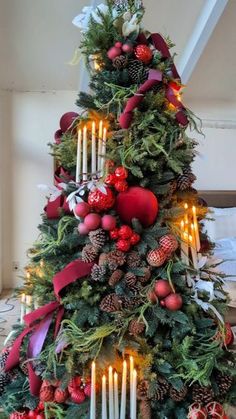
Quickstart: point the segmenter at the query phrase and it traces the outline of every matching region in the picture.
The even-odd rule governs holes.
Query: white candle
[[[92,362],[91,375],[91,389],[90,408],[90,419],[96,419],[96,366],[95,362]]]
[[[130,356],[130,411],[131,409],[131,403],[132,393],[133,377],[134,365],[134,361],[133,356]]]
[[[77,148],[77,154],[76,171],[76,183],[79,183],[81,174],[81,155],[82,147],[81,149],[82,143],[82,131],[80,128],[78,131]]]
[[[184,205],[185,212],[184,217],[184,221],[187,226],[188,222],[188,205],[186,202]]]
[[[23,324],[24,322],[23,317],[24,319],[25,311],[25,304],[26,300],[25,296],[26,297],[24,293],[22,293],[21,298],[21,308],[20,319],[20,323]]]
[[[104,374],[102,377],[102,419],[107,419],[107,401],[106,384],[106,377]]]
[[[92,123],[92,139],[91,156],[91,168],[92,178],[95,177],[96,173],[96,125],[94,120]]]
[[[114,419],[119,419],[119,404],[118,387],[118,375],[116,371],[114,374]]]
[[[137,372],[134,368],[133,373],[132,386],[131,403],[131,411],[130,418],[132,419],[136,419],[137,417],[137,399],[136,395],[137,391]]]
[[[194,233],[196,244],[196,249],[198,253],[199,251],[201,246],[200,243],[199,230],[198,226],[198,222],[196,212],[196,207],[194,206],[192,207],[193,217],[194,229]]]
[[[107,130],[105,127],[103,130],[102,146],[101,155],[102,155],[101,160],[101,175],[105,174],[104,173],[105,158],[106,152],[106,142],[107,134]]]
[[[127,363],[125,360],[123,363],[122,381],[121,398],[120,418],[121,419],[125,419],[126,413],[126,395],[127,383],[126,385],[127,377]]]
[[[28,295],[26,295],[25,300],[26,305],[25,310],[25,314],[27,314],[31,312],[32,296]]]
[[[189,235],[190,248],[191,248],[192,259],[193,265],[195,269],[198,269],[198,264],[196,248],[195,247],[193,237],[192,235]]]
[[[88,127],[84,126],[83,131],[83,180],[86,181],[87,179],[88,162],[87,161],[87,128]]]
[[[113,382],[113,370],[111,365],[109,368],[109,402],[109,419],[114,419],[114,399]]]
[[[97,166],[97,170],[99,173],[100,176],[101,168],[101,162],[102,146],[103,130],[103,123],[102,119],[99,123],[99,131],[98,148],[98,157]]]

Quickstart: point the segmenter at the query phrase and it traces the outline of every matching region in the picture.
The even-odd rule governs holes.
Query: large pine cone
[[[196,177],[192,172],[190,167],[183,169],[183,173],[177,177],[177,188],[182,191],[188,190],[192,185],[196,179]]]
[[[91,272],[91,276],[92,280],[96,281],[97,282],[102,282],[104,279],[106,273],[106,269],[104,265],[100,266],[96,264],[93,265]]]
[[[128,62],[128,57],[123,55],[121,55],[116,57],[115,57],[112,62],[113,67],[115,67],[117,69],[125,68],[127,66]]]
[[[104,246],[106,239],[106,234],[104,230],[100,228],[99,229],[92,231],[89,232],[89,237],[91,244],[95,247],[100,250]]]
[[[131,288],[135,285],[137,281],[137,277],[131,272],[127,272],[129,273],[126,273],[124,277],[126,285],[130,288]]]
[[[157,381],[156,393],[153,398],[159,401],[163,401],[169,390],[170,386],[170,385],[166,379],[162,377],[159,377]]]
[[[109,268],[113,271],[124,264],[126,260],[126,256],[124,252],[117,250],[113,250],[115,251],[111,251],[108,255],[107,261]]]
[[[137,60],[134,60],[130,62],[128,66],[128,73],[130,78],[133,83],[141,84],[148,79],[148,77],[149,69],[145,67],[145,66],[141,61]]]
[[[98,249],[92,245],[88,244],[86,245],[85,245],[82,251],[82,259],[83,261],[88,263],[93,262],[95,261],[98,255]]]
[[[132,268],[139,267],[141,263],[141,259],[139,253],[135,251],[131,251],[127,256],[127,263],[128,267]]]
[[[4,348],[1,353],[0,358],[0,369],[4,369],[8,356],[10,352],[11,351],[7,348]]]
[[[226,375],[219,371],[218,372],[216,378],[216,382],[218,386],[219,394],[221,396],[225,396],[228,392],[233,383],[233,379],[230,375]]]
[[[186,386],[183,386],[181,390],[177,390],[173,387],[170,388],[170,395],[171,399],[177,402],[184,400],[187,394],[188,390]]]
[[[151,419],[151,405],[150,401],[146,400],[141,400],[140,405],[140,410],[141,418],[144,419]]]
[[[1,396],[4,390],[6,385],[11,381],[11,374],[3,372],[0,375],[0,396]]]
[[[120,298],[114,293],[112,294],[110,294],[103,298],[103,299],[100,304],[100,309],[105,312],[110,313],[118,311],[121,309],[121,305]]]
[[[129,333],[134,336],[137,336],[141,334],[145,329],[145,325],[143,321],[137,319],[133,319],[129,324]]]
[[[114,287],[121,279],[123,275],[123,271],[119,269],[118,269],[116,270],[112,273],[112,274],[109,279],[109,285],[112,287]]]
[[[192,398],[194,401],[195,402],[205,405],[214,400],[214,394],[213,390],[211,386],[199,386],[201,385],[197,383],[192,386]]]
[[[147,380],[142,380],[138,383],[137,390],[137,396],[138,400],[147,400],[148,398],[148,394],[149,384]]]

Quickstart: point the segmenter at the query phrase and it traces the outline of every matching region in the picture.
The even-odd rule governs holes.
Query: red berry
[[[112,60],[118,56],[121,55],[122,51],[121,48],[118,48],[114,46],[115,47],[111,47],[108,51],[107,54],[108,58]]]
[[[109,234],[111,239],[114,240],[118,239],[119,235],[119,229],[117,228],[113,229],[115,230],[111,230]]]
[[[84,223],[80,223],[78,226],[78,230],[79,234],[84,235],[88,235],[88,234],[90,230],[86,224]]]
[[[90,211],[90,206],[85,202],[82,202],[78,203],[75,207],[74,211],[77,216],[80,217],[84,218]]]
[[[114,185],[116,183],[117,179],[115,175],[116,174],[108,174],[105,179],[105,183],[108,185]]]
[[[44,413],[41,413],[37,414],[37,415],[35,419],[45,419],[45,417]]]
[[[102,217],[101,224],[102,228],[107,231],[113,231],[115,229],[116,225],[116,218],[114,216],[107,214],[109,215],[105,215]]]
[[[101,220],[101,216],[95,213],[89,213],[84,219],[84,223],[86,227],[90,230],[95,230],[99,227]]]
[[[126,53],[131,53],[133,50],[133,46],[130,44],[124,44],[122,47],[122,51]]]
[[[119,239],[116,244],[117,251],[118,250],[125,252],[128,252],[130,248],[130,242],[128,240],[120,239]]]
[[[127,225],[124,225],[119,228],[119,237],[123,239],[130,239],[133,234],[133,232],[132,228]]]
[[[36,411],[30,410],[28,413],[28,419],[36,419],[36,418],[38,414]]]
[[[158,298],[164,298],[168,296],[172,291],[172,290],[168,281],[166,280],[157,280],[155,283],[154,289],[156,294]]]
[[[117,48],[122,48],[122,42],[117,41],[114,46]]]
[[[44,403],[41,401],[40,401],[37,407],[37,410],[41,411],[39,410],[44,410]]]
[[[160,304],[162,307],[166,307],[165,300],[161,300],[160,303]]]
[[[115,169],[115,175],[118,180],[123,180],[127,178],[128,176],[128,171],[125,167],[121,166],[120,166]]]
[[[159,301],[158,300],[156,293],[152,290],[148,292],[147,297],[149,301],[153,304],[155,304]]]
[[[91,396],[91,384],[89,383],[90,384],[86,384],[84,390],[85,395],[89,397]]]
[[[134,50],[134,53],[137,59],[147,64],[151,61],[153,54],[151,50],[148,46],[144,44],[139,44],[141,45],[137,45]]]
[[[139,242],[141,238],[139,234],[135,232],[134,231],[130,239],[130,243],[133,245],[136,245],[138,242],[139,244]]]
[[[114,186],[116,190],[116,191],[121,192],[125,192],[128,188],[128,183],[124,180],[119,180],[121,181],[116,181],[115,185]]]
[[[83,403],[84,402],[86,397],[85,396],[84,391],[78,390],[76,390],[71,393],[71,399],[74,403],[79,404]]]
[[[165,304],[166,308],[170,310],[171,311],[175,311],[179,310],[182,306],[183,305],[183,301],[181,295],[174,293],[170,293],[165,299]]]

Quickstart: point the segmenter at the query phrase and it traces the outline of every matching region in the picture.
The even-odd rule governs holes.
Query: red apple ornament
[[[158,298],[164,298],[171,294],[172,290],[168,281],[160,279],[156,281],[154,286],[154,290]]]
[[[175,311],[179,310],[182,306],[183,305],[183,301],[181,296],[180,294],[172,293],[165,298],[165,304],[166,308],[170,310],[171,311]]]
[[[138,186],[134,186],[129,188],[125,191],[118,194],[116,201],[116,210],[118,214],[124,223],[130,224],[133,218],[138,219],[143,226],[147,227],[153,224],[157,216],[158,212],[158,201],[155,195],[149,190]]]

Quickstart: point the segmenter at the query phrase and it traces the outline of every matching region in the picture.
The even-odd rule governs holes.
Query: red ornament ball
[[[127,53],[131,53],[133,50],[133,45],[128,43],[124,43],[126,44],[123,44],[122,49],[123,52]]]
[[[110,215],[105,215],[102,217],[101,224],[102,228],[107,231],[110,231],[115,229],[116,225],[116,218],[114,216]]]
[[[88,234],[90,230],[86,224],[84,223],[80,223],[78,226],[78,230],[79,234],[84,235],[88,235]]]
[[[76,216],[84,218],[90,211],[90,206],[85,202],[82,202],[78,203],[75,207],[74,211],[76,215]]]
[[[150,250],[147,255],[147,262],[148,262],[150,266],[157,267],[162,266],[166,260],[166,255],[162,248],[160,247],[153,250]]]
[[[118,250],[125,252],[128,252],[130,248],[130,242],[127,240],[123,239],[119,239],[116,244],[117,251]]]
[[[152,59],[153,55],[152,51],[148,46],[144,44],[140,44],[135,47],[134,52],[135,55],[138,60],[144,62],[142,63],[148,64]]]
[[[133,233],[133,231],[131,227],[127,225],[124,225],[119,228],[119,237],[122,239],[130,239]]]
[[[134,232],[133,233],[131,237],[130,238],[130,242],[132,246],[133,244],[133,246],[139,243],[141,239],[140,235],[138,233]]]
[[[156,281],[154,286],[154,290],[158,298],[164,298],[168,296],[172,291],[172,290],[168,281],[160,279]]]
[[[128,188],[128,183],[124,180],[119,180],[121,181],[117,181],[114,186],[117,192],[123,192],[127,190]]]
[[[115,174],[108,174],[105,179],[105,183],[108,185],[114,185],[116,183],[117,179]]]
[[[90,397],[91,395],[91,383],[89,383],[85,385],[84,392],[87,397]]]
[[[109,234],[111,239],[113,240],[117,240],[119,237],[119,229],[117,228],[113,229],[115,230],[110,231],[110,232]]]
[[[169,234],[162,236],[159,241],[159,243],[162,248],[165,252],[166,254],[170,254],[175,251],[177,250],[178,246],[178,242],[174,235],[170,234]]]
[[[183,302],[182,298],[180,294],[172,293],[165,298],[165,304],[166,308],[170,310],[171,311],[176,311],[178,310],[182,307],[183,303]]]
[[[164,307],[166,306],[165,301],[166,300],[161,300],[160,303],[161,306]]]
[[[130,224],[133,218],[138,219],[141,224],[145,227],[147,227],[153,224],[157,216],[158,212],[158,201],[155,195],[149,190],[138,186],[134,186],[129,188],[124,192],[119,193],[116,200],[116,210],[118,214],[124,223]]]
[[[95,230],[100,226],[101,220],[101,216],[99,214],[93,213],[89,213],[84,219],[84,223],[86,227],[90,230]]]
[[[206,408],[202,406],[198,403],[195,403],[190,406],[188,415],[188,419],[207,419],[207,417],[208,417]]]
[[[36,417],[34,418],[37,419],[45,419],[45,417],[44,413],[38,413]]]
[[[23,413],[19,412],[14,412],[10,415],[9,419],[22,419],[27,418],[28,414],[27,416],[26,412],[21,412]]]
[[[125,167],[121,166],[120,166],[115,169],[115,175],[117,179],[122,180],[126,179],[128,176],[128,171]]]
[[[122,48],[122,42],[117,41],[114,46],[117,48]]]
[[[220,403],[216,402],[211,402],[207,404],[206,409],[208,413],[208,416],[211,418],[217,419],[218,418],[222,419],[224,414],[225,414],[223,407]]]
[[[64,114],[63,114],[60,120],[60,126],[61,130],[63,133],[67,131],[77,117],[79,116],[78,113],[74,112],[68,112]]]
[[[80,390],[74,390],[71,394],[71,399],[73,403],[80,404],[84,402],[86,397],[84,393],[84,391]]]
[[[61,138],[63,134],[62,130],[60,129],[56,131],[54,135],[54,139],[56,144],[60,144],[61,142]]]
[[[55,391],[54,398],[57,403],[65,403],[69,396],[69,393],[67,389],[64,390],[60,388],[57,388]]]
[[[116,48],[118,47],[114,46],[112,47],[108,50],[107,55],[110,60],[112,60],[118,56],[122,54],[122,52],[121,48]]]
[[[115,198],[113,193],[109,187],[106,187],[106,193],[101,192],[99,189],[97,189],[89,193],[88,198],[88,203],[92,209],[98,212],[106,211],[107,210],[113,207],[115,203]]]

